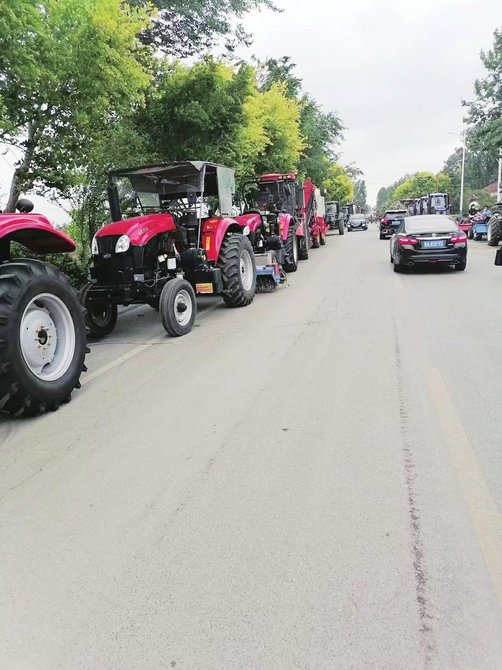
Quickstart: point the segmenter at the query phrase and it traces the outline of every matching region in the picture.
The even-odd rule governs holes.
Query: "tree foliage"
[[[144,43],[152,45],[172,56],[181,57],[192,56],[210,50],[217,44],[222,44],[228,52],[232,52],[240,45],[250,46],[252,37],[245,31],[241,21],[244,15],[255,9],[266,9],[274,11],[281,11],[269,0],[150,0],[159,10],[153,23],[146,29],[142,31],[141,37]],[[145,7],[149,4],[147,0],[129,0],[129,5]]]
[[[476,99],[470,103],[464,102],[468,109],[468,116],[466,120],[470,123],[475,124],[471,139],[472,143],[482,149],[491,150],[502,148],[502,28],[494,31],[494,40],[493,47],[487,52],[481,51],[480,57],[488,73],[484,79],[476,80],[474,86]]]
[[[30,189],[37,181],[48,188],[64,189],[72,181],[73,171],[82,165],[81,158],[93,137],[107,123],[115,122],[121,115],[128,114],[141,99],[150,79],[146,51],[136,40],[137,33],[148,25],[149,17],[145,10],[124,8],[120,0],[2,0],[0,12],[0,140],[17,147],[22,151],[22,158],[15,172],[7,209],[12,211],[20,191]]]
[[[358,207],[366,208],[367,202],[367,191],[365,181],[361,179],[356,181],[354,188],[354,201],[355,205],[360,206]]]
[[[326,190],[327,194],[327,199],[332,200],[337,200],[343,203],[351,202],[354,198],[354,184],[344,167],[335,163],[333,163],[327,166],[327,175],[322,184]]]
[[[429,172],[417,172],[412,175],[397,187],[392,194],[392,200],[399,200],[411,198],[417,198],[435,192],[449,192],[452,188],[452,183],[450,177],[442,173],[437,176]]]

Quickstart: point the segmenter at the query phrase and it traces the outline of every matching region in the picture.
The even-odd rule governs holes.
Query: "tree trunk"
[[[35,145],[35,133],[36,129],[33,123],[28,125],[28,136],[26,144],[26,150],[19,166],[15,170],[13,175],[9,192],[9,196],[5,210],[5,212],[16,212],[16,204],[21,194],[24,184],[21,183],[20,176],[24,172],[31,166]]]

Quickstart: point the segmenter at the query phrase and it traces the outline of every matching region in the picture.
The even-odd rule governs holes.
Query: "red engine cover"
[[[166,213],[162,214],[152,214],[126,219],[106,225],[96,233],[97,237],[116,235],[128,235],[133,245],[143,246],[153,236],[166,231],[177,230],[173,217]]]

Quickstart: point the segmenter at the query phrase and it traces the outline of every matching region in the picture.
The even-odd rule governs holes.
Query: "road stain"
[[[395,353],[397,373],[398,397],[403,459],[404,463],[408,512],[411,537],[413,569],[415,581],[415,595],[419,610],[421,643],[424,653],[424,659],[425,667],[430,667],[432,663],[432,657],[435,647],[435,640],[432,622],[435,618],[431,611],[431,605],[428,598],[428,580],[421,527],[421,520],[416,481],[417,477],[412,448],[408,430],[408,411],[406,406],[402,368],[402,355],[396,328],[394,323],[395,337]]]
[[[499,602],[502,606],[502,519],[484,476],[475,456],[441,375],[437,369],[426,369],[425,374],[430,394],[437,412],[442,433],[449,450],[450,460],[454,468],[463,493],[470,518],[477,535],[480,547]]]

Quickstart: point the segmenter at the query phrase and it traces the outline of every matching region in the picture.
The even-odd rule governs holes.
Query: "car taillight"
[[[388,223],[389,221],[390,220],[386,218],[382,218],[381,221],[381,223]]]
[[[418,243],[418,242],[415,238],[403,236],[398,236],[398,243],[402,245],[414,245]]]
[[[450,238],[450,242],[454,244],[457,243],[462,243],[467,241],[467,237],[465,233],[461,233]]]

